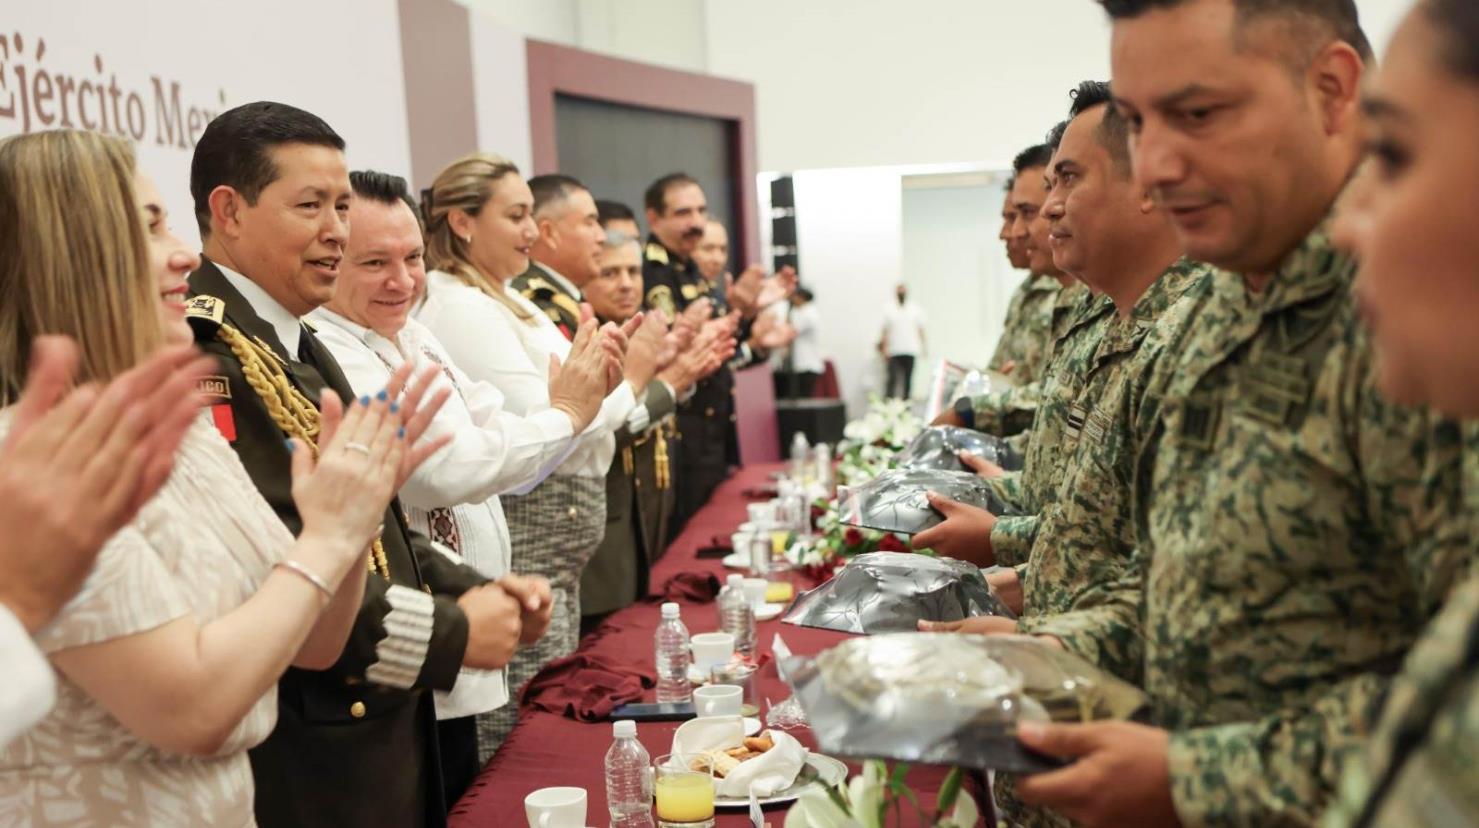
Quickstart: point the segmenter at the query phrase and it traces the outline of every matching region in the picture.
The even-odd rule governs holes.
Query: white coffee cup
[[[749,503],[747,510],[750,521],[758,526],[769,526],[775,522],[775,502]]]
[[[693,690],[693,701],[697,715],[703,717],[740,716],[743,702],[743,688],[736,685],[707,685]]]
[[[742,555],[748,560],[750,553],[750,544],[754,534],[744,531],[737,531],[731,534],[732,546],[734,553]]]
[[[728,662],[733,657],[735,640],[732,634],[720,632],[695,634],[690,638],[694,665],[706,676],[714,667]]]
[[[768,579],[762,578],[745,578],[742,582],[743,591],[752,608],[757,611],[766,604],[766,594],[769,584]]]
[[[587,791],[577,787],[550,787],[537,790],[527,796],[524,803],[529,828],[585,828],[587,812]]]

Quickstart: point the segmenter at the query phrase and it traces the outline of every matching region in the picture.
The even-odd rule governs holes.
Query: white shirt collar
[[[271,326],[287,352],[286,356],[294,360],[298,359],[302,330],[301,320],[250,279],[218,262],[213,262],[229,282],[248,302],[256,313]]]
[[[542,263],[536,262],[539,268],[552,278],[578,301],[583,299],[582,291],[575,284],[552,268]]]

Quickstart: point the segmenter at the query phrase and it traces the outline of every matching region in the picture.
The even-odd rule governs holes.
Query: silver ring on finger
[[[345,444],[345,450],[359,452],[363,454],[367,457],[372,453],[369,447],[361,443],[355,442],[349,442]]]

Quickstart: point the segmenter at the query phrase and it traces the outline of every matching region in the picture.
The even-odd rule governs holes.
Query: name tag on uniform
[[[1091,441],[1095,443],[1103,443],[1109,431],[1109,417],[1101,410],[1096,409],[1085,420],[1083,428],[1084,435]]]

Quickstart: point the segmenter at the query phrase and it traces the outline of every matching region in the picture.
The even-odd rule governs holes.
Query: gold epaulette
[[[657,242],[649,242],[645,248],[645,256],[646,260],[666,264],[670,263],[669,255],[667,249]]]

